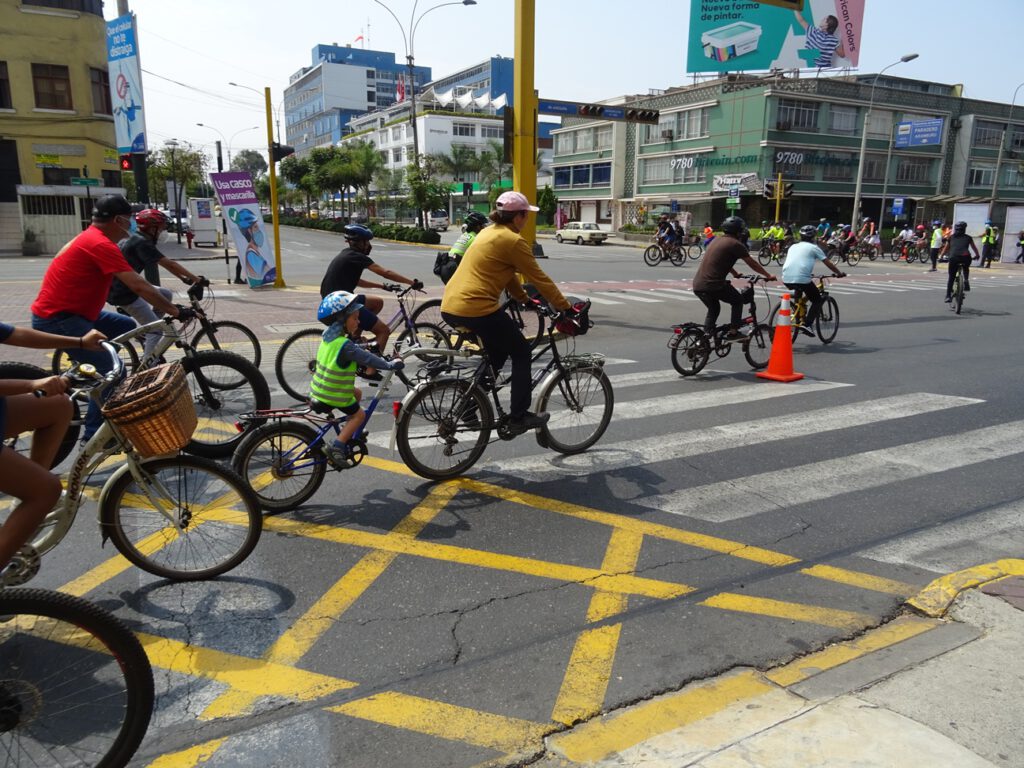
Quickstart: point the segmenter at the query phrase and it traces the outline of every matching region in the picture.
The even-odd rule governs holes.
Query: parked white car
[[[427,223],[427,228],[434,230],[443,232],[447,230],[450,224],[449,218],[447,212],[442,210],[430,211]]]
[[[563,228],[556,231],[555,238],[557,242],[561,243],[566,240],[574,242],[580,245],[587,243],[597,245],[601,245],[611,234],[600,229],[596,223],[590,222],[567,222]]]

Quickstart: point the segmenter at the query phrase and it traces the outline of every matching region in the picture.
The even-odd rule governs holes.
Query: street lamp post
[[[407,38],[405,28],[392,10],[381,0],[373,0],[379,5],[385,9],[394,19],[398,25],[402,34],[409,76],[410,120],[413,137],[413,163],[415,168],[419,169],[419,155],[418,132],[416,118],[414,58],[414,39],[416,28],[425,15],[432,11],[442,7],[453,5],[462,5],[467,6],[476,5],[476,0],[455,0],[438,4],[424,11],[416,18],[416,8],[418,1],[414,2],[409,22],[409,33]],[[418,211],[418,223],[422,227],[422,211]]]
[[[231,148],[233,140],[241,133],[252,130],[258,130],[260,126],[254,126],[241,129],[233,134],[230,139],[226,139],[223,133],[215,127],[197,121],[196,126],[203,127],[213,130],[219,134],[224,142],[227,152],[227,166],[230,171],[231,165]],[[218,165],[218,172],[224,169],[222,159],[218,151],[217,161]]]
[[[876,74],[872,82],[868,109],[864,117],[858,169],[855,188],[855,194],[851,222],[855,230],[860,221],[859,211],[861,200],[861,194],[866,155],[866,143],[868,122],[872,111],[875,86],[880,75],[890,68],[900,63],[904,63],[918,58],[917,52],[903,56],[897,61],[883,68],[880,72]]]
[[[174,213],[173,214],[176,220],[176,227],[177,243],[181,245],[181,224],[180,201],[176,176],[175,155],[175,151],[180,144],[174,139],[169,139],[164,143],[170,152],[172,184],[172,193],[173,199],[172,204]]]
[[[1008,130],[1011,134],[1012,141],[1012,115],[1019,90],[1024,86],[1024,81],[1015,88],[1008,116],[1006,126],[1001,133],[1000,144],[995,169],[993,182],[988,209],[988,219],[991,220],[993,216],[999,178],[1000,168],[1003,159],[1006,136]]]

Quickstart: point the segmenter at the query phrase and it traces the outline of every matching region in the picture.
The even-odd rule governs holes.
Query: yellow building
[[[32,229],[43,253],[53,253],[80,231],[90,216],[92,197],[115,191],[123,193],[108,81],[106,35],[102,0],[0,0],[0,252],[22,252],[25,229]],[[71,179],[96,178],[101,186],[74,186]]]

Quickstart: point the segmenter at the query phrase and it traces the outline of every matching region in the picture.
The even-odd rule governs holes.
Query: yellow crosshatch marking
[[[630,594],[668,600],[691,594],[693,586],[637,576],[635,572],[645,537],[726,555],[775,568],[799,565],[798,558],[744,543],[640,520],[467,478],[432,485],[425,499],[390,531],[382,534],[279,517],[265,518],[264,530],[366,549],[366,553],[267,649],[258,660],[193,646],[147,634],[139,635],[155,666],[217,682],[225,688],[203,711],[201,719],[242,716],[264,695],[311,702],[338,691],[355,688],[359,683],[307,671],[297,666],[331,626],[370,588],[400,555],[580,584],[594,589],[587,611],[588,627],[582,628],[566,661],[566,671],[548,723],[535,723],[389,691],[328,707],[328,711],[513,754],[561,726],[585,720],[601,712],[623,625],[612,620],[627,610]],[[459,492],[477,494],[608,527],[610,536],[601,565],[596,569],[426,541],[417,538]],[[729,593],[717,593],[698,603],[707,608],[849,629],[870,625],[871,616],[855,612]],[[899,595],[912,593],[911,585],[833,566],[815,565],[798,571],[804,575],[861,589]],[[130,567],[119,554],[66,585],[64,590],[82,596]],[[154,761],[153,768],[174,768],[206,762],[226,741],[217,739]],[[225,524],[240,524],[238,511],[220,507],[220,499],[205,505],[206,519]],[[409,476],[406,466],[370,456],[363,462],[377,469]],[[162,531],[145,542],[155,550],[167,543]]]

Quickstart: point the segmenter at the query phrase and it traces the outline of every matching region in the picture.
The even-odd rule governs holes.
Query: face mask
[[[262,247],[265,241],[265,236],[262,230],[257,229],[252,232],[252,239],[257,247]]]

